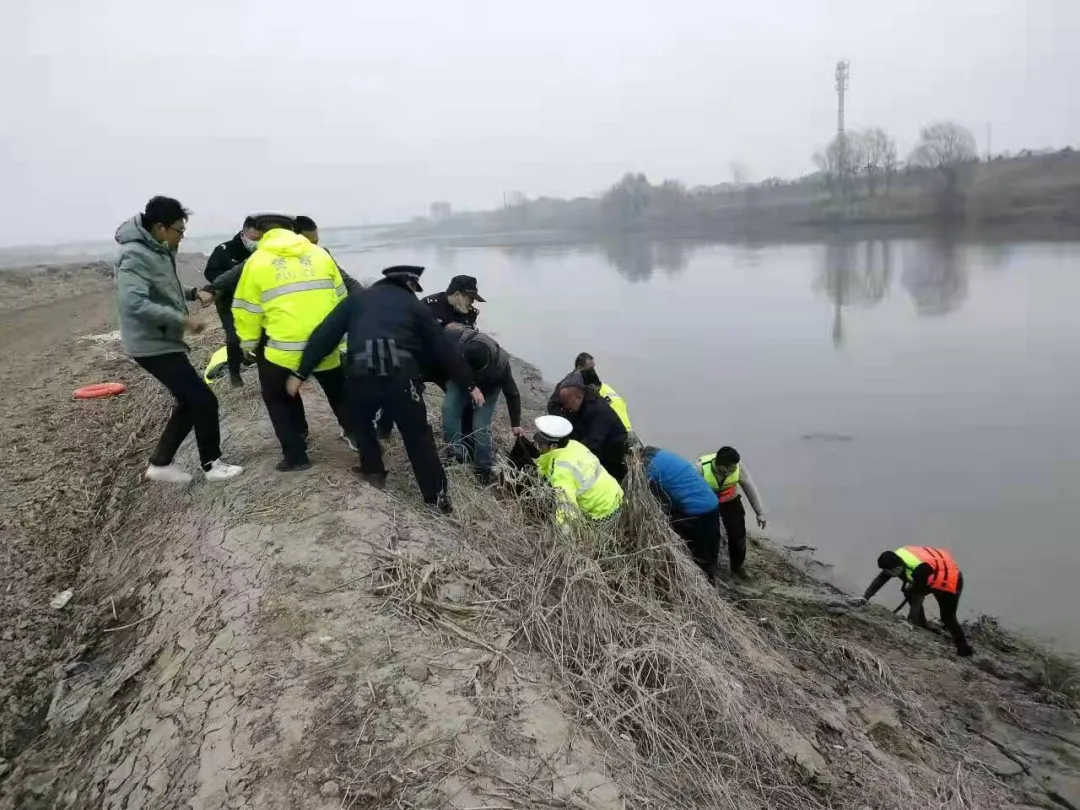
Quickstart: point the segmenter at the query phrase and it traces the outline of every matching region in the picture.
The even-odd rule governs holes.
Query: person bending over
[[[710,582],[715,582],[718,569],[718,555],[723,533],[716,496],[691,462],[668,450],[646,445],[641,454],[651,491],[668,513],[673,530],[686,542],[692,557],[705,573]]]
[[[908,620],[916,627],[928,628],[923,607],[925,597],[932,594],[937,601],[942,623],[952,636],[959,657],[969,657],[974,653],[957,618],[958,604],[963,588],[963,576],[951,553],[944,548],[906,546],[892,551],[883,552],[878,559],[878,566],[881,570],[856,604],[865,604],[893,577],[900,579],[909,608]]]
[[[561,406],[574,430],[572,437],[584,445],[599,458],[605,469],[621,483],[626,477],[626,456],[629,450],[627,431],[619,417],[607,402],[601,398],[595,390],[586,386],[581,374],[575,374],[563,382],[559,395]]]
[[[512,373],[509,354],[490,336],[454,321],[446,326],[446,332],[473,371],[473,380],[483,394],[486,403],[480,407],[474,407],[467,392],[452,381],[448,383],[442,409],[444,440],[459,462],[467,461],[471,453],[475,473],[482,483],[490,483],[492,477],[493,459],[491,424],[500,391],[505,396],[513,433],[517,438],[525,434],[521,424],[521,397]],[[471,413],[471,435],[462,431],[465,412]]]

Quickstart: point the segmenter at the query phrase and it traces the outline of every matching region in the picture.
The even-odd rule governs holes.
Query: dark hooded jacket
[[[627,473],[625,457],[628,451],[628,435],[626,429],[618,415],[592,387],[585,389],[582,405],[576,413],[560,412],[573,424],[573,431],[569,437],[583,444],[596,455],[606,470],[621,482]],[[575,380],[572,375],[568,378],[575,387],[582,387],[579,373]]]
[[[521,396],[511,369],[510,356],[491,336],[466,326],[456,333],[447,331],[472,369],[475,382],[485,397],[490,397],[495,391],[501,391],[505,397],[512,428],[521,426]]]

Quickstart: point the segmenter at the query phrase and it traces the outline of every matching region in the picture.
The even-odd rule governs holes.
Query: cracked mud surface
[[[45,309],[24,308],[0,314],[0,332],[18,360],[4,369],[7,390],[28,393],[4,400],[4,507],[20,518],[4,526],[7,575],[0,654],[4,738],[0,807],[37,808],[458,808],[619,808],[640,806],[624,764],[635,756],[613,718],[591,717],[570,702],[548,663],[522,643],[485,586],[491,566],[459,521],[435,520],[422,512],[406,468],[399,466],[387,493],[360,486],[348,470],[353,462],[319,393],[305,394],[311,421],[313,470],[287,477],[272,470],[279,452],[251,374],[243,391],[220,389],[225,455],[248,468],[232,485],[162,488],[137,482],[166,404],[109,342],[75,341],[75,335],[106,333],[113,328],[111,292],[98,281],[88,294]],[[991,627],[972,635],[981,655],[974,663],[952,660],[943,643],[906,630],[884,611],[830,614],[831,591],[789,558],[758,544],[751,552],[755,578],[724,595],[762,631],[762,661],[814,711],[797,722],[771,717],[768,735],[818,795],[839,797],[871,767],[906,783],[959,773],[999,807],[1080,807],[1080,741],[1074,710],[1053,701],[1062,684]],[[407,563],[431,581],[444,611],[477,617],[467,624],[437,623],[390,599],[393,570]],[[71,388],[104,376],[132,383],[129,396],[83,408],[69,400]],[[46,603],[65,586],[77,592],[68,608],[54,612]],[[937,734],[964,735],[960,754],[940,747]],[[531,378],[532,405],[543,404],[543,385]],[[180,458],[194,469],[193,449],[186,445]],[[950,794],[941,807],[964,807]],[[845,674],[878,666],[864,678]]]

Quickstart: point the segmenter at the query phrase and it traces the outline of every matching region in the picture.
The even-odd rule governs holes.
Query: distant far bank
[[[654,185],[642,174],[628,174],[598,197],[528,199],[517,194],[502,207],[488,211],[453,213],[446,202],[432,206],[433,216],[384,230],[383,239],[432,241],[449,245],[517,245],[608,240],[625,237],[722,241],[815,241],[835,235],[869,238],[923,237],[944,231],[987,239],[1067,239],[1080,237],[1080,154],[1068,148],[1054,152],[949,163],[933,167],[908,167],[874,178],[863,176],[839,177],[822,172],[792,181],[771,179],[759,184],[731,183],[691,188],[670,180]]]

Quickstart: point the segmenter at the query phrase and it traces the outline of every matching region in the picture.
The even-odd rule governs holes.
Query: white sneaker
[[[344,429],[342,428],[339,435],[342,440],[346,442],[350,449],[354,452],[359,452],[358,448],[351,437],[347,435]]]
[[[241,474],[244,470],[243,466],[229,464],[224,462],[219,458],[212,462],[209,470],[204,470],[204,475],[207,481],[218,482],[231,479]]]
[[[144,475],[146,479],[151,481],[184,484],[189,483],[192,479],[192,475],[174,464],[164,465],[160,466],[151,464],[147,469]]]

